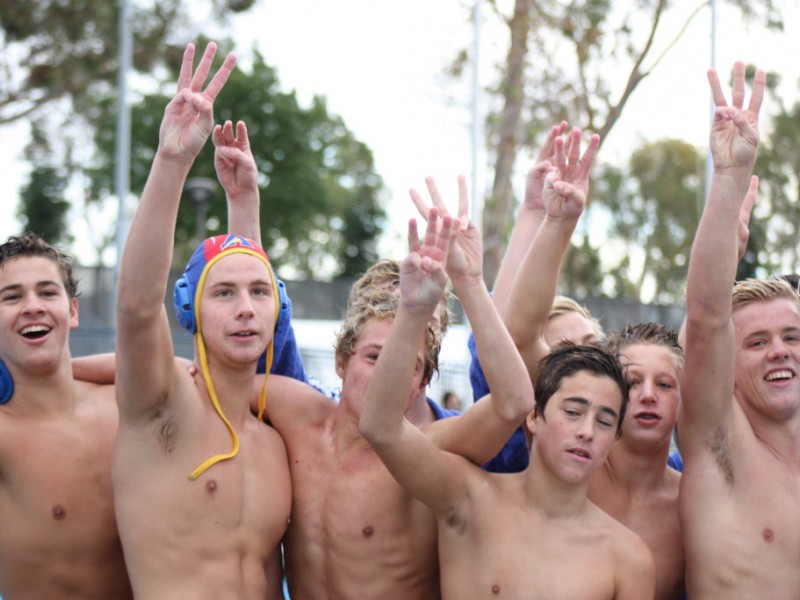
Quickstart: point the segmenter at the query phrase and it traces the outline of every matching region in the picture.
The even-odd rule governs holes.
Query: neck
[[[566,482],[556,476],[541,460],[535,449],[531,452],[530,463],[526,471],[525,488],[525,493],[530,504],[547,517],[575,517],[584,511],[587,503],[588,481],[576,483]]]
[[[641,489],[659,487],[664,481],[668,467],[667,462],[669,451],[669,443],[663,444],[656,447],[641,445],[635,447],[618,439],[613,446],[603,467],[604,472],[615,486],[631,491]]]
[[[51,366],[33,369],[20,369],[10,365],[6,365],[14,382],[14,393],[8,406],[18,406],[51,412],[73,409],[78,399],[77,385],[72,375],[69,353],[56,364]]]
[[[250,400],[254,392],[255,372],[256,368],[255,364],[231,366],[227,365],[221,365],[209,357],[208,362],[209,375],[220,406],[225,415],[234,425],[240,424],[251,414],[250,405]],[[201,368],[196,379],[201,395],[211,403],[211,391],[208,387]]]

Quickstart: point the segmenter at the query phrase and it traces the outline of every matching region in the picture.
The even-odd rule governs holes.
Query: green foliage
[[[674,302],[682,298],[691,244],[701,214],[703,187],[703,158],[693,146],[680,140],[668,139],[645,144],[632,153],[628,174],[611,167],[605,167],[595,188],[595,197],[612,215],[611,236],[615,247],[621,248],[612,269],[616,275],[613,281],[615,295],[641,298],[646,286],[653,288],[655,299],[662,302]],[[638,255],[642,260],[631,260]]]
[[[323,98],[315,98],[309,108],[301,108],[294,93],[281,92],[275,71],[255,52],[250,70],[236,69],[215,104],[215,121],[242,120],[247,124],[251,146],[261,178],[261,218],[263,242],[277,268],[289,266],[297,277],[358,275],[377,259],[376,240],[381,231],[385,214],[378,200],[383,182],[375,172],[371,151],[354,137],[339,116],[329,114]],[[143,189],[158,142],[158,131],[164,108],[171,97],[159,94],[146,97],[132,110],[131,190],[138,195]],[[112,151],[115,133],[110,112],[113,100],[107,99],[103,108],[107,125],[98,127],[96,140],[102,159],[90,173],[93,197],[101,198],[110,194],[113,174]],[[176,235],[176,261],[180,263],[186,259],[195,243],[195,212],[188,199],[184,198],[179,214]],[[209,210],[207,223],[209,235],[225,232],[227,224],[225,197],[221,187]],[[209,142],[195,163],[189,177],[216,178],[213,165],[214,146]]]
[[[770,138],[761,142],[755,172],[760,178],[759,193],[751,223],[751,239],[748,245],[762,267],[761,275],[800,270],[800,189],[800,102],[788,110],[782,107],[772,120]]]
[[[22,207],[18,214],[23,222],[23,229],[38,234],[52,244],[57,244],[71,241],[67,229],[66,217],[71,205],[64,198],[64,193],[68,180],[53,166],[41,166],[36,168],[31,172],[28,182],[21,190],[23,201]]]

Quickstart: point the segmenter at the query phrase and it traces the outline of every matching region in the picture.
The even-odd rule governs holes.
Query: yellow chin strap
[[[275,277],[270,264],[261,254],[243,247],[236,247],[212,257],[205,266],[200,276],[195,294],[194,305],[198,351],[202,373],[213,405],[215,410],[226,426],[232,438],[233,448],[229,453],[216,455],[209,458],[187,476],[191,480],[195,480],[203,473],[216,463],[235,457],[239,449],[239,441],[238,436],[234,428],[223,412],[211,378],[201,327],[200,308],[201,297],[207,274],[212,266],[220,259],[234,253],[242,253],[257,257],[267,266],[272,286],[275,303],[274,323],[276,327],[280,310],[280,297]],[[258,411],[258,419],[262,421],[266,403],[266,385],[273,359],[274,335],[267,348],[266,372],[259,396]]]

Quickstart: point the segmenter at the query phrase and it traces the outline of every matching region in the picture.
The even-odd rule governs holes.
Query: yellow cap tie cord
[[[273,293],[275,301],[275,313],[274,324],[277,324],[280,308],[280,298],[274,274],[270,264],[261,254],[243,247],[236,247],[215,256],[205,265],[198,282],[195,297],[194,307],[197,330],[198,351],[203,375],[213,406],[230,433],[233,444],[232,450],[226,454],[220,454],[210,457],[188,475],[190,480],[195,480],[204,472],[216,463],[233,458],[239,451],[239,441],[238,436],[234,428],[223,412],[211,378],[201,329],[200,308],[201,296],[207,274],[210,269],[219,259],[234,253],[244,253],[257,257],[267,266],[273,288]],[[273,359],[274,335],[267,348],[266,372],[259,396],[258,413],[258,419],[262,421],[266,403],[266,385]]]

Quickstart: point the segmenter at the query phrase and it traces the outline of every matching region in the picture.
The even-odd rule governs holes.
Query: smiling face
[[[733,314],[735,334],[735,384],[736,396],[746,410],[757,413],[767,420],[784,421],[796,416],[800,407],[800,315],[796,301],[788,298],[778,298],[771,300],[751,303],[737,309]]]
[[[199,311],[204,343],[209,355],[215,354],[237,364],[254,362],[258,360],[273,337],[276,300],[268,267],[259,258],[243,253],[234,253],[221,258],[208,270],[201,295]]]
[[[675,425],[680,397],[679,386],[680,360],[671,349],[662,345],[646,343],[639,343],[623,347],[620,351],[622,364],[626,369],[626,375],[629,386],[629,399],[628,414],[623,425],[622,439],[627,443],[663,446],[669,447],[673,429]]]
[[[62,360],[69,360],[68,344],[69,330],[78,326],[77,300],[68,296],[61,271],[55,261],[42,256],[21,256],[7,260],[0,265],[0,316],[4,333],[0,337],[0,356],[11,369],[47,370]]]
[[[528,426],[534,435],[533,447],[538,461],[558,478],[568,483],[577,484],[586,482],[596,470],[602,466],[615,440],[623,399],[619,386],[612,378],[587,371],[579,371],[562,379],[559,389],[551,396],[542,413],[535,411],[528,416]]]

